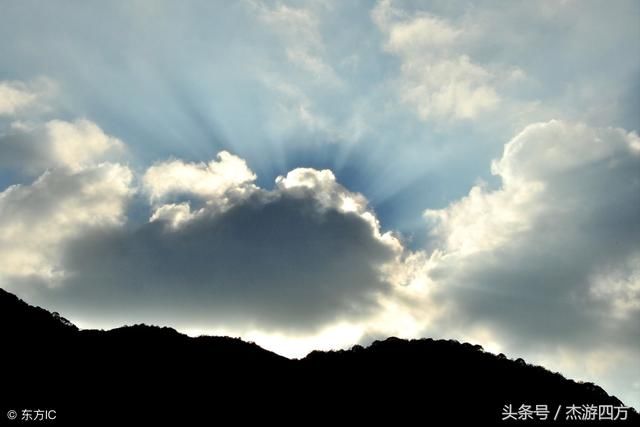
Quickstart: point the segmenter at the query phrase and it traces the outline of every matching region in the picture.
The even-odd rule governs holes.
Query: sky
[[[640,5],[635,1],[271,1],[0,1],[0,286],[85,328],[108,328],[134,323],[168,325],[191,335],[222,334],[240,337],[292,358],[316,349],[345,348],[388,336],[449,338],[481,344],[487,351],[520,357],[577,380],[595,382],[630,405],[640,409]]]

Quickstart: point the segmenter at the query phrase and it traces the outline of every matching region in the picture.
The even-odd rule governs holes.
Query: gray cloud
[[[445,254],[431,273],[434,279],[452,285],[443,287],[447,296],[460,306],[459,321],[474,322],[488,321],[496,328],[508,330],[521,340],[519,346],[573,342],[591,346],[593,337],[611,338],[603,332],[611,313],[605,306],[609,301],[593,299],[594,278],[602,269],[617,270],[638,254],[640,237],[640,154],[637,135],[616,129],[594,129],[582,125],[553,121],[528,127],[508,144],[501,159],[494,163],[494,172],[502,178],[502,189],[492,191],[477,187],[465,198],[445,211],[431,211],[426,214],[435,222],[435,235],[445,241]],[[640,312],[635,312],[636,319],[640,325]]]
[[[63,169],[47,171],[30,184],[12,186],[0,193],[0,270],[0,285],[13,291],[25,290],[17,284],[28,278],[52,287],[58,282],[63,271],[60,261],[60,249],[71,238],[98,227],[120,224],[124,221],[125,208],[133,189],[131,188],[132,174],[128,168],[115,164],[105,163],[76,172]]]
[[[473,339],[498,342],[509,354],[523,354],[569,374],[587,378],[597,376],[604,385],[619,372],[616,363],[628,363],[640,354],[637,329],[640,324],[640,172],[640,140],[637,134],[614,128],[593,128],[580,124],[553,121],[529,126],[508,143],[501,158],[494,162],[493,171],[502,181],[501,187],[495,190],[480,186],[474,187],[468,196],[441,210],[427,211],[426,216],[431,222],[434,245],[438,248],[431,257],[428,272],[432,285],[430,304],[447,303],[450,309],[431,330],[450,335],[464,331]],[[639,370],[627,369],[628,380],[640,381]],[[472,334],[473,329],[487,332],[491,339]],[[639,397],[627,388],[626,400]],[[562,366],[563,358],[572,360],[572,366]],[[598,355],[604,349],[610,349],[608,357]],[[619,379],[613,389],[621,389]]]
[[[312,329],[341,318],[357,317],[370,312],[377,307],[376,294],[389,292],[389,284],[382,279],[379,266],[393,259],[393,250],[373,236],[370,225],[355,213],[343,213],[334,208],[319,210],[313,196],[282,194],[255,196],[221,214],[204,213],[177,230],[169,230],[165,221],[155,221],[133,229],[105,230],[82,236],[66,246],[62,264],[70,276],[59,288],[46,293],[48,303],[59,307],[66,313],[115,318],[137,316],[142,320],[157,322],[160,317],[168,324],[219,327],[254,327],[264,329],[295,330]]]
[[[94,326],[136,322],[163,323],[185,328],[278,331],[312,331],[341,320],[362,318],[379,308],[379,298],[391,291],[391,283],[383,268],[402,252],[402,244],[390,234],[382,234],[377,220],[364,197],[341,186],[331,171],[299,168],[277,178],[274,190],[265,190],[255,185],[256,176],[241,158],[224,151],[209,163],[190,163],[175,159],[153,164],[136,179],[134,172],[124,165],[107,162],[117,154],[127,153],[123,144],[86,119],[72,122],[54,120],[43,123],[14,123],[0,140],[0,149],[13,166],[18,160],[35,178],[34,182],[7,187],[0,195],[0,254],[3,258],[0,273],[1,285],[39,304],[66,313],[71,319],[87,319]]]
[[[64,165],[46,172],[32,184],[11,187],[0,194],[0,224],[5,225],[0,237],[0,251],[6,259],[0,275],[2,285],[48,308],[61,311],[73,319],[87,319],[95,326],[132,322],[162,323],[185,328],[308,332],[342,320],[357,320],[379,309],[379,298],[391,292],[393,285],[383,269],[403,251],[400,242],[390,234],[381,234],[378,223],[365,198],[342,187],[329,170],[297,169],[277,179],[275,190],[264,190],[252,184],[256,177],[241,159],[225,152],[209,163],[192,164],[174,160],[156,164],[147,169],[141,194],[148,194],[148,199],[130,197],[135,191],[131,170],[118,164],[100,163],[72,171]],[[147,223],[127,218],[126,210],[145,208],[151,212]]]

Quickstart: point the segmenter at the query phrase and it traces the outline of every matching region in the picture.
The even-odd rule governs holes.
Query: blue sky
[[[287,355],[299,355],[315,347],[339,347],[385,335],[455,337],[540,363],[577,378],[595,381],[637,407],[640,403],[640,372],[637,365],[640,295],[638,135],[640,112],[640,3],[632,1],[477,2],[457,1],[246,1],[0,2],[0,222],[7,231],[0,236],[0,253],[8,260],[0,273],[0,285],[92,328],[132,321],[169,324],[182,330],[241,335]],[[135,292],[114,283],[148,282]],[[167,276],[195,284],[179,288]],[[182,304],[167,310],[169,294]]]
[[[605,7],[599,2],[584,4],[501,5],[459,2],[410,3],[384,6],[406,16],[396,18],[401,25],[424,12],[443,20],[451,28],[469,33],[453,52],[442,54],[448,59],[467,54],[476,65],[496,74],[493,82],[502,105],[480,110],[473,118],[458,117],[449,111],[422,119],[414,106],[403,102],[396,96],[403,65],[410,62],[412,53],[397,53],[387,45],[389,28],[381,28],[372,19],[375,2],[318,2],[313,4],[192,2],[188,7],[171,2],[152,5],[145,2],[106,4],[100,2],[39,4],[5,4],[1,38],[12,42],[0,45],[3,80],[32,80],[46,76],[58,85],[52,113],[58,118],[88,117],[129,145],[135,162],[143,165],[171,156],[192,160],[209,159],[223,148],[248,160],[264,185],[270,185],[276,176],[300,165],[332,168],[345,184],[366,194],[378,207],[386,225],[413,233],[421,231],[404,224],[415,223],[425,207],[440,206],[464,194],[477,179],[492,179],[487,166],[518,127],[530,121],[554,118],[589,119],[597,123],[633,129],[638,110],[629,92],[637,83],[637,4],[621,2]],[[506,118],[503,111],[519,117],[528,104],[536,104],[530,117]],[[517,82],[502,84],[505,75],[513,71],[523,74]]]

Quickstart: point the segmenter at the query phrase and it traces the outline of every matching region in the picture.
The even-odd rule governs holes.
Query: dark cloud
[[[447,319],[445,329],[470,330],[475,327],[483,327],[493,332],[503,344],[520,353],[562,348],[587,352],[610,345],[640,353],[635,330],[640,323],[640,292],[634,291],[640,266],[640,155],[637,135],[613,128],[597,129],[578,124],[553,121],[528,127],[507,145],[503,156],[494,165],[494,171],[502,180],[501,188],[494,190],[477,187],[466,197],[445,210],[427,212],[427,216],[435,221],[434,234],[444,249],[429,271],[430,276],[438,285],[434,300],[450,302],[454,309]]]
[[[333,208],[319,209],[315,198],[303,193],[255,196],[221,214],[204,213],[178,229],[172,229],[162,221],[155,221],[133,229],[108,229],[80,237],[67,245],[62,263],[69,276],[59,288],[46,293],[47,302],[66,313],[102,318],[136,317],[142,320],[172,324],[217,327],[258,327],[262,329],[297,330],[312,329],[345,317],[356,317],[370,312],[377,307],[376,294],[388,292],[389,286],[381,277],[379,266],[393,259],[393,250],[373,235],[371,225],[354,213],[343,213]]]
[[[50,149],[30,133],[20,129],[11,129],[0,135],[0,167],[4,169],[17,170],[23,173],[31,173],[35,171],[45,169],[50,163]]]

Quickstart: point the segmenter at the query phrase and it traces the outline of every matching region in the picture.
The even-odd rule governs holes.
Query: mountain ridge
[[[4,351],[2,397],[3,411],[43,404],[57,408],[58,418],[49,423],[69,423],[93,417],[99,411],[102,421],[114,420],[109,408],[129,419],[136,419],[135,402],[147,408],[173,408],[161,417],[186,417],[183,408],[213,404],[219,411],[237,413],[256,419],[276,418],[291,421],[293,416],[309,416],[327,422],[337,413],[346,420],[407,421],[418,415],[443,423],[464,421],[495,425],[514,423],[560,424],[549,419],[558,405],[565,413],[571,405],[623,408],[622,402],[595,384],[576,382],[544,368],[483,351],[481,346],[449,340],[418,339],[406,340],[393,337],[374,342],[368,347],[357,345],[348,350],[314,351],[300,359],[289,359],[238,338],[205,336],[189,337],[172,328],[137,324],[108,330],[82,330],[60,315],[28,304],[0,287],[0,341],[11,344]],[[622,425],[640,420],[637,413],[631,408],[624,411],[627,421],[600,421],[596,424]],[[527,405],[531,408],[547,406],[547,420],[528,419]],[[502,420],[509,413],[506,408],[515,413],[516,420]],[[257,412],[247,412],[246,408],[260,408]],[[593,424],[598,420],[575,420]],[[0,412],[0,423],[8,420]]]

